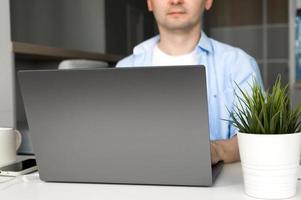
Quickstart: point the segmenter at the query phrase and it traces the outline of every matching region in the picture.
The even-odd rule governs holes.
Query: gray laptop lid
[[[34,151],[37,161],[41,179],[46,181],[67,182],[89,182],[135,184],[182,185],[199,186],[208,186],[212,184],[212,176],[210,155],[205,67],[201,66],[184,66],[182,67],[153,67],[117,68],[90,70],[62,70],[22,71],[18,74]]]

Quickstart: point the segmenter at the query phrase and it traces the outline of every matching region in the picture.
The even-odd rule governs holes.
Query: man
[[[209,38],[202,32],[201,19],[204,10],[208,10],[212,7],[213,0],[147,0],[148,9],[153,13],[158,25],[159,35],[144,42],[136,46],[133,51],[133,54],[117,63],[117,67],[142,66],[185,65],[204,65],[206,69],[208,95],[209,117],[212,162],[215,163],[222,160],[226,163],[234,162],[239,160],[239,153],[237,139],[236,135],[237,129],[224,119],[230,119],[227,108],[231,110],[235,101],[235,95],[236,83],[243,89],[250,91],[250,86],[253,82],[254,78],[262,85],[260,74],[255,60],[240,49],[232,47]]]

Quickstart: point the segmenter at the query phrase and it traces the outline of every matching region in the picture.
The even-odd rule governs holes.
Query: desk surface
[[[77,199],[81,200],[86,198],[93,199],[111,199],[109,200],[121,199],[142,200],[167,199],[176,200],[191,199],[222,200],[235,200],[254,199],[244,194],[242,172],[240,163],[236,163],[234,164],[229,164],[224,166],[224,168],[213,187],[187,187],[165,186],[116,185],[114,184],[89,184],[67,183],[48,183],[44,182],[39,179],[38,173],[31,174],[19,177],[4,183],[0,183],[0,195],[1,199],[20,200],[18,199],[29,200],[37,200],[41,199],[45,200],[49,200],[66,198],[75,200]],[[297,196],[291,199],[301,199],[301,181],[298,181],[298,189]]]

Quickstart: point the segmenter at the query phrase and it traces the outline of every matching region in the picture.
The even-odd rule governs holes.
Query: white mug
[[[14,162],[16,159],[16,152],[20,146],[21,145],[22,137],[20,132],[12,128],[8,128],[0,127],[0,166],[3,166],[10,163]]]

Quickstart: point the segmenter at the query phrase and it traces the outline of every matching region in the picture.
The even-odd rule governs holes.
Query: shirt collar
[[[198,47],[199,47],[204,50],[210,53],[213,51],[212,45],[210,40],[204,32],[202,30],[201,35],[201,37],[198,43]]]
[[[138,55],[150,51],[148,50],[153,49],[160,39],[160,36],[158,35],[145,41],[135,47],[133,51],[134,55]],[[198,43],[198,47],[206,51],[211,52],[213,51],[211,42],[210,40],[204,32],[202,30],[201,35],[201,37]]]
[[[149,49],[154,49],[155,45],[159,42],[160,38],[160,36],[158,35],[156,36],[151,38],[141,43],[134,47],[133,53],[134,55],[138,55],[143,53],[148,52],[151,50]]]

